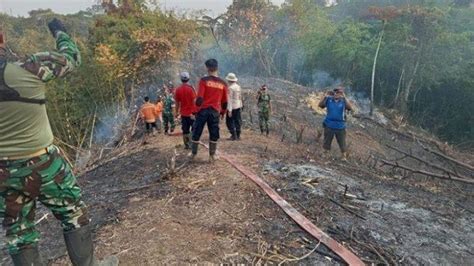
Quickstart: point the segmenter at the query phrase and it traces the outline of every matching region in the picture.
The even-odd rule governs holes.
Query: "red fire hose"
[[[365,265],[362,260],[353,253],[347,249],[316,226],[307,218],[299,212],[285,200],[272,188],[262,179],[257,175],[233,159],[228,155],[219,151],[219,155],[241,173],[250,179],[263,189],[266,194],[277,204],[282,208],[287,215],[288,215],[299,225],[306,231],[320,241],[343,259],[347,264],[356,266]],[[201,143],[204,147],[209,148],[205,144]]]

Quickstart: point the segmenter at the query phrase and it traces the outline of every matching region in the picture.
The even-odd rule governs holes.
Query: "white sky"
[[[75,13],[80,10],[84,10],[92,5],[97,1],[93,0],[0,0],[0,11],[15,16],[27,16],[28,11],[41,8],[44,9],[50,8],[55,12],[64,14]],[[192,9],[206,9],[211,10],[214,15],[216,14],[223,13],[226,9],[226,7],[232,3],[232,0],[160,0],[159,3],[167,9],[174,9],[176,8],[185,10]],[[279,5],[284,2],[284,0],[272,0],[272,2]]]

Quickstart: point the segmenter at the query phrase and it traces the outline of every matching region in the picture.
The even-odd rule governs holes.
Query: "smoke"
[[[341,85],[342,83],[340,79],[335,79],[328,73],[324,71],[316,71],[312,76],[313,83],[312,85],[317,88],[322,88],[333,87]]]
[[[160,81],[156,82],[151,82],[140,87],[136,91],[136,96],[131,103],[127,104],[123,103],[116,103],[112,106],[104,107],[98,112],[96,125],[94,129],[93,143],[98,145],[107,146],[113,146],[122,139],[127,130],[131,128],[135,122],[137,113],[140,107],[144,102],[144,97],[147,96],[150,98],[150,102],[156,103],[158,96],[163,96],[163,87],[164,81]]]
[[[124,130],[128,127],[131,120],[131,112],[122,108],[113,108],[118,111],[112,114],[103,114],[98,117],[98,121],[94,130],[94,137],[93,139],[95,144],[103,145],[108,146],[112,144],[120,138],[123,134]]]

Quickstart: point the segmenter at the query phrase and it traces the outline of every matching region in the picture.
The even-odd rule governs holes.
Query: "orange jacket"
[[[140,110],[140,116],[144,121],[148,123],[152,123],[156,122],[156,117],[158,117],[158,112],[157,114],[155,105],[152,104],[148,102],[148,103],[143,104]]]
[[[155,106],[156,113],[159,115],[162,113],[163,109],[163,104],[162,102],[158,102]]]

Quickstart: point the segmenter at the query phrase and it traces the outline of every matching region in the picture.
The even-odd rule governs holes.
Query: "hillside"
[[[367,264],[419,264],[466,265],[474,262],[474,225],[473,221],[474,203],[473,155],[458,151],[420,130],[406,126],[379,113],[375,120],[360,114],[350,117],[348,124],[348,139],[350,147],[350,158],[348,162],[340,162],[337,145],[333,142],[332,158],[323,158],[321,144],[321,124],[323,117],[310,108],[306,100],[313,90],[283,80],[248,77],[239,81],[245,90],[244,130],[242,142],[228,141],[224,123],[220,124],[222,140],[217,148],[260,176],[284,198],[317,226],[357,255]],[[197,162],[189,162],[181,145],[181,136],[156,136],[149,145],[141,145],[141,140],[136,138],[104,155],[97,161],[91,161],[87,171],[81,174],[79,181],[84,190],[84,199],[89,206],[96,230],[96,251],[99,257],[116,253],[123,265],[143,265],[197,263],[232,263],[259,264],[263,263],[342,264],[341,259],[305,232],[250,180],[222,159],[214,164],[207,163],[207,150],[201,146]],[[41,244],[45,256],[55,265],[66,265],[67,261],[58,222],[42,208],[36,215],[43,238]],[[275,104],[270,137],[261,136],[258,131],[258,119],[253,90],[264,83],[268,85]],[[10,265],[9,259],[2,248],[2,265]],[[438,178],[411,172],[407,169],[429,172]],[[461,176],[462,180],[443,180],[445,176],[455,178]],[[201,140],[207,144],[207,135]],[[398,166],[389,166],[393,161]]]

